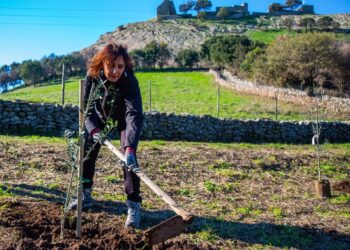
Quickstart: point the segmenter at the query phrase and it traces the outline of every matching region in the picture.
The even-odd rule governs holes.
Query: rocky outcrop
[[[209,37],[214,35],[232,33],[236,33],[240,31],[234,26],[213,25],[202,23],[204,24],[199,25],[195,22],[191,22],[191,20],[171,20],[159,22],[153,20],[149,21],[129,24],[122,29],[117,29],[113,32],[109,32],[101,36],[96,43],[91,46],[80,51],[86,58],[90,58],[93,54],[110,41],[113,41],[127,45],[130,52],[132,49],[142,49],[150,42],[154,40],[160,43],[161,42],[167,43],[173,57],[182,49],[199,49],[199,46]]]
[[[258,29],[257,25],[244,23],[230,24],[203,22],[198,22],[198,20],[186,19],[179,19],[163,21],[157,21],[152,19],[148,21],[132,23],[126,25],[115,29],[114,31],[101,35],[99,39],[92,45],[79,51],[84,55],[85,58],[90,58],[93,54],[110,41],[113,41],[127,45],[130,51],[134,49],[141,49],[145,47],[145,45],[154,40],[158,42],[164,42],[168,44],[171,52],[172,57],[177,54],[180,49],[194,49],[199,50],[202,43],[207,39],[212,36],[223,34],[241,34],[251,29]],[[340,23],[342,29],[350,29],[350,14],[344,14],[342,15],[329,15],[336,21]],[[282,19],[286,18],[286,16],[281,17],[273,17],[265,20],[268,24],[267,28],[275,28],[282,27]],[[299,18],[303,18],[305,16],[292,16],[297,23]],[[313,18],[317,19],[321,16],[316,15],[312,15]]]

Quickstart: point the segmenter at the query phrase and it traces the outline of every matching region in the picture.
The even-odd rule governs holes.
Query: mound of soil
[[[13,201],[0,204],[0,227],[7,232],[3,239],[0,242],[0,249],[14,250],[17,249],[116,249],[151,249],[145,242],[143,234],[135,232],[133,229],[124,229],[122,220],[118,221],[114,218],[108,220],[105,215],[96,213],[84,213],[82,231],[82,238],[78,240],[75,236],[74,223],[74,215],[70,214],[65,227],[64,240],[60,239],[60,228],[61,206],[62,205],[44,202]],[[168,241],[155,247],[157,249],[203,249],[185,241]]]
[[[333,184],[332,186],[333,190],[342,192],[350,194],[350,180],[343,180],[345,181],[340,181]]]

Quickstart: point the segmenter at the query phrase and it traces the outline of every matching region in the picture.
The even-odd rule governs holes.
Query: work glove
[[[97,128],[93,129],[90,133],[90,134],[94,143],[100,143],[102,139],[101,133],[99,132],[101,132],[99,128]]]
[[[133,148],[127,146],[125,154],[126,162],[127,167],[129,172],[137,172],[139,169],[136,159],[135,152]]]

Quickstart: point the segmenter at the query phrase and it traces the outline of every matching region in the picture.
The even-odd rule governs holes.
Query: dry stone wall
[[[322,100],[309,96],[303,91],[292,89],[274,87],[272,86],[260,85],[254,82],[240,79],[227,71],[224,71],[221,75],[219,72],[212,70],[208,71],[215,77],[215,81],[221,85],[238,91],[256,95],[263,96],[270,98],[275,98],[276,92],[278,95],[278,99],[283,101],[312,107],[316,105],[316,102],[321,102],[321,104],[325,109],[330,111],[335,112],[345,113],[350,115],[350,98],[342,98],[327,96],[326,95],[322,97]]]
[[[177,115],[173,114],[157,113],[145,113],[142,135],[142,139],[155,139],[176,140],[199,141],[232,142],[246,142],[259,143],[270,142],[293,143],[310,143],[313,134],[312,129],[312,123],[308,122],[280,122],[268,120],[245,120],[217,119],[210,116]],[[30,103],[19,101],[13,102],[0,100],[0,130],[2,134],[7,133],[23,133],[62,136],[66,129],[78,130],[78,107],[69,105],[62,106],[50,104]],[[322,124],[323,131],[322,132],[323,138],[330,142],[350,142],[350,123],[344,123],[328,122]]]

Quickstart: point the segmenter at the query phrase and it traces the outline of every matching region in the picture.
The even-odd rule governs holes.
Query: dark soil
[[[117,228],[123,223],[113,220],[109,220],[102,215],[97,213],[85,213],[82,229],[82,238],[78,240],[75,236],[74,224],[67,222],[64,234],[64,241],[60,237],[60,225],[61,205],[45,202],[19,201],[1,203],[2,208],[0,212],[0,225],[6,229],[11,237],[7,239],[7,242],[0,244],[1,249],[78,249],[151,249],[146,243],[142,232],[137,233],[132,229]],[[208,246],[199,247],[184,241],[173,241],[169,240],[167,243],[156,246],[155,249],[212,249]],[[67,218],[74,218],[72,213]]]
[[[342,192],[350,194],[350,180],[343,180],[345,181],[340,181],[333,184],[333,187],[332,185],[333,190]]]
[[[278,145],[202,144],[179,142],[152,141],[154,142],[141,142],[138,153],[139,162],[147,176],[157,184],[186,210],[197,217],[184,233],[165,242],[152,247],[152,249],[336,249],[350,249],[350,197],[349,193],[350,167],[350,154],[347,146],[327,147],[322,155],[322,177],[330,181],[332,189],[332,197],[328,199],[317,198],[314,183],[317,178],[316,157],[314,148],[306,145]],[[141,188],[143,201],[142,203],[141,230],[126,231],[123,226],[126,216],[125,196],[123,182],[123,173],[114,155],[105,148],[102,149],[97,162],[93,194],[95,202],[94,208],[83,213],[82,239],[75,239],[74,220],[74,213],[69,214],[64,240],[60,240],[60,221],[62,205],[65,199],[70,176],[65,143],[21,142],[17,141],[0,142],[0,249],[151,249],[145,243],[144,232],[149,228],[175,215],[167,205],[142,183]]]

